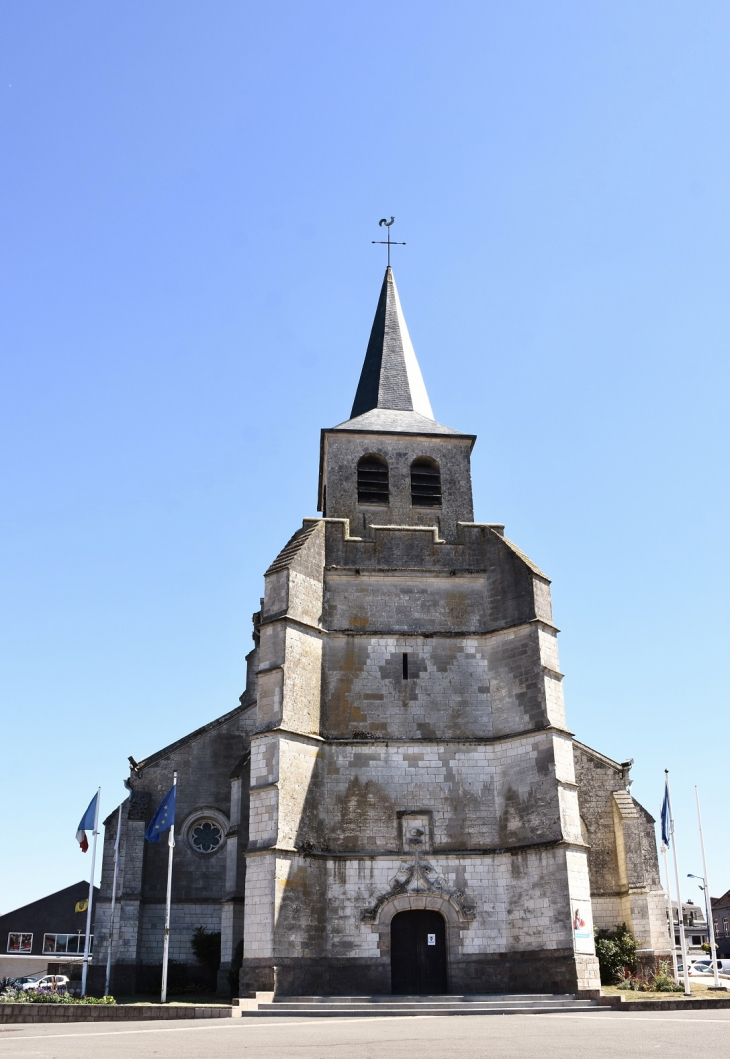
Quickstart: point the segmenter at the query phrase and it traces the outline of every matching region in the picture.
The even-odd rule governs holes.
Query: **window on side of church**
[[[374,454],[368,454],[360,459],[357,466],[358,503],[372,505],[389,505],[389,475],[387,462],[381,457]]]
[[[427,457],[419,457],[411,465],[411,494],[412,506],[427,507],[442,506],[442,498],[440,468],[436,461]]]
[[[219,847],[223,840],[223,831],[219,823],[211,819],[202,819],[195,822],[189,833],[190,842],[196,852],[204,854],[214,853]]]

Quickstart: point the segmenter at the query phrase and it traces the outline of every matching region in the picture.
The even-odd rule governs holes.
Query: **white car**
[[[711,973],[698,974],[690,975],[691,982],[708,986],[713,986],[715,981],[714,975]],[[726,974],[718,974],[719,988],[730,991],[730,975]]]
[[[26,977],[16,980],[15,984],[16,988],[23,991],[52,992],[64,992],[67,990],[70,980],[67,976],[61,975],[50,975],[46,974]]]
[[[35,989],[40,979],[45,976],[42,973],[37,975],[20,977],[13,980],[11,984],[18,990],[24,990]]]
[[[713,975],[713,965],[711,959],[702,959],[697,961],[690,967],[689,972],[690,976],[705,975]],[[718,972],[722,975],[730,975],[730,959],[726,959],[718,958],[717,962],[718,966]]]
[[[694,966],[698,963],[702,963],[706,962],[706,957],[702,956],[702,957],[688,957],[689,974],[692,975]],[[677,965],[679,975],[683,974],[683,964],[681,959],[678,955]]]

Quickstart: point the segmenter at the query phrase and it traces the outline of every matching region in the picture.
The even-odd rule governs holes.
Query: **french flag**
[[[98,791],[91,801],[78,826],[76,834],[76,839],[80,845],[81,851],[85,853],[88,849],[89,845],[86,832],[87,830],[94,831],[96,822],[97,803],[99,795]]]

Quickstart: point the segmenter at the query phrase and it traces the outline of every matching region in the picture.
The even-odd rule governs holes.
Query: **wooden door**
[[[447,993],[445,921],[439,912],[428,910],[413,910],[397,913],[391,923],[391,969],[392,993],[400,995],[430,995]]]

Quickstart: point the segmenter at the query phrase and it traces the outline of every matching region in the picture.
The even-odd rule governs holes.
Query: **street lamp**
[[[702,882],[697,884],[703,892],[705,901],[707,925],[707,931],[708,941],[710,945],[710,956],[713,966],[713,970],[715,977],[715,987],[719,987],[719,980],[717,974],[717,967],[716,946],[713,927],[710,921],[710,917],[712,913],[709,903],[708,891],[705,878],[701,876],[688,873],[688,878],[693,878]]]
[[[701,885],[698,886],[703,892],[705,900],[706,914],[708,936],[709,938],[709,920],[710,910],[708,906],[707,890],[704,877],[688,873],[688,878],[693,878],[701,881]]]

